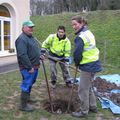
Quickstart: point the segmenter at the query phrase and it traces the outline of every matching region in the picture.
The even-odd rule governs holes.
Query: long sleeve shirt
[[[39,47],[37,42],[34,38],[33,36],[28,36],[24,33],[22,33],[17,39],[15,43],[17,52],[17,57],[19,66],[29,70],[33,68],[34,66],[39,65],[40,65],[39,56],[40,58],[40,52]]]

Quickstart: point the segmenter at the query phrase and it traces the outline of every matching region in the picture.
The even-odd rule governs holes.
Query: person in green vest
[[[81,16],[73,16],[71,20],[73,29],[74,29],[76,36],[75,40],[74,41],[75,46],[74,49],[73,57],[75,64],[76,67],[81,70],[80,75],[80,83],[78,89],[78,94],[80,101],[80,111],[76,112],[72,112],[72,116],[77,117],[82,117],[87,116],[89,111],[91,111],[97,113],[96,99],[92,85],[92,80],[94,79],[95,73],[101,71],[101,66],[99,58],[99,51],[97,47],[96,46],[95,38],[93,34],[87,27],[87,21]]]
[[[71,85],[71,79],[69,70],[67,64],[69,64],[69,58],[71,54],[71,44],[70,40],[66,37],[65,31],[65,27],[63,26],[58,26],[57,33],[53,34],[50,34],[44,42],[42,43],[41,56],[45,54],[46,51],[48,51],[49,55],[50,66],[51,78],[51,85],[54,89],[56,87],[57,75],[56,63],[58,62],[61,68],[63,77],[65,82],[68,87],[72,86]]]

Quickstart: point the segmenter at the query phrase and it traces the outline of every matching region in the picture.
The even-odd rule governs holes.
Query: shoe
[[[56,84],[51,84],[51,86],[54,90],[56,88]]]
[[[96,108],[92,109],[94,108],[91,108],[88,110],[94,113],[98,113],[98,109]]]
[[[51,81],[51,87],[55,89],[56,87],[56,81]]]
[[[85,117],[86,115],[87,114],[83,114],[80,110],[80,112],[72,112],[72,116],[75,117],[80,118],[81,117]]]
[[[67,88],[68,87],[72,87],[72,85],[71,81],[67,82],[66,83]]]

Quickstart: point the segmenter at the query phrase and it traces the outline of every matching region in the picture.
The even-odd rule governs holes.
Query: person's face
[[[35,27],[32,27],[24,26],[22,29],[24,33],[25,33],[30,36],[33,34],[33,28]]]
[[[84,23],[79,23],[75,20],[72,20],[72,26],[75,31],[76,32],[77,32],[82,28],[83,24]]]
[[[63,38],[65,34],[65,31],[61,29],[59,29],[57,33],[59,37],[59,38]]]

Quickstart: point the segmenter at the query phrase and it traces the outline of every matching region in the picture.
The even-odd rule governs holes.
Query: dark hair
[[[65,33],[65,27],[63,26],[58,26],[57,30],[61,29],[64,30]]]
[[[88,24],[86,19],[84,17],[77,15],[78,16],[73,16],[71,19],[71,20],[75,20],[79,23],[84,23],[82,24],[87,25]]]

